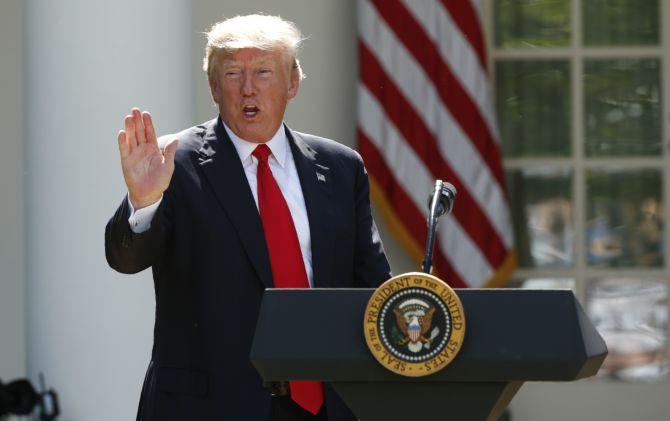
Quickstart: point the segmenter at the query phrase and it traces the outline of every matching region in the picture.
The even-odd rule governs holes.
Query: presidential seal
[[[462,305],[457,295],[446,283],[434,276],[425,273],[413,272],[393,277],[380,286],[373,294],[367,305],[364,321],[364,331],[367,344],[375,358],[386,368],[400,375],[412,377],[426,376],[442,369],[450,363],[458,353],[463,342],[465,330],[465,319]]]

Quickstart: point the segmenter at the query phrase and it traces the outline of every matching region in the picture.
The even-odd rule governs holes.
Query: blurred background
[[[0,380],[27,377],[37,384],[38,372],[59,392],[64,420],[134,420],[143,376],[150,357],[154,310],[153,285],[148,271],[134,276],[119,275],[106,266],[103,242],[104,225],[125,194],[115,136],[131,106],[151,110],[159,133],[170,133],[214,117],[217,111],[210,98],[201,64],[205,31],[221,18],[256,12],[276,14],[295,22],[308,37],[300,59],[307,76],[285,118],[292,128],[325,136],[357,148],[357,91],[359,82],[358,15],[357,1],[163,0],[3,0],[0,4],[0,199]],[[488,72],[501,143],[503,169],[519,265],[506,286],[533,288],[571,288],[609,345],[610,354],[597,378],[566,384],[526,383],[511,404],[512,420],[670,420],[668,372],[668,285],[670,278],[670,255],[664,221],[668,216],[670,93],[670,2],[658,0],[474,0],[485,37]],[[394,273],[419,269],[416,260],[391,233],[388,220],[376,215]]]

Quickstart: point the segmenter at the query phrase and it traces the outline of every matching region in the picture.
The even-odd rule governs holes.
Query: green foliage
[[[533,61],[505,60],[496,62],[496,105],[500,123],[504,154],[509,157],[528,156],[569,156],[571,152],[570,131],[570,104],[571,100],[569,64],[567,60],[537,60]]]
[[[659,44],[660,26],[659,0],[582,0],[583,18],[583,29],[584,45],[591,46],[645,45],[655,45]]]
[[[646,155],[660,155],[662,149],[661,130],[661,111],[660,64],[659,59],[621,59],[617,60],[586,60],[585,65],[584,87],[585,97],[585,151],[588,156]]]
[[[495,43],[497,47],[512,48],[535,47],[555,47],[568,46],[570,42],[570,0],[494,0],[495,26]]]

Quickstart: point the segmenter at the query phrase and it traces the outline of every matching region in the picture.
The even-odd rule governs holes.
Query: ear
[[[218,92],[218,81],[214,72],[213,73],[208,79],[210,90],[211,95],[214,102],[218,104],[219,103]]]
[[[291,75],[289,83],[288,94],[288,99],[291,100],[297,95],[299,87],[300,81],[299,73],[296,68],[292,68],[290,73]]]

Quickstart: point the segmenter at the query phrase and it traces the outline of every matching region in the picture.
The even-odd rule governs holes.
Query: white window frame
[[[516,170],[548,166],[570,168],[572,175],[572,201],[574,208],[574,268],[564,269],[518,268],[513,276],[518,279],[539,278],[574,278],[576,295],[583,304],[588,280],[609,277],[621,278],[662,279],[669,287],[670,273],[670,184],[670,155],[668,151],[670,144],[667,139],[670,121],[670,67],[670,32],[664,22],[670,22],[670,1],[660,0],[659,24],[661,45],[654,47],[582,47],[582,0],[571,0],[571,39],[569,47],[497,49],[494,44],[493,0],[486,0],[484,25],[487,29],[486,38],[491,82],[495,92],[495,61],[501,59],[564,59],[570,62],[571,106],[571,130],[572,156],[567,158],[503,158],[504,170]],[[660,83],[662,93],[661,114],[663,120],[661,125],[662,151],[660,156],[634,157],[586,158],[584,152],[584,97],[582,80],[584,58],[659,58],[661,65]],[[664,226],[663,237],[663,268],[597,268],[588,266],[586,258],[586,172],[592,169],[661,169]]]

